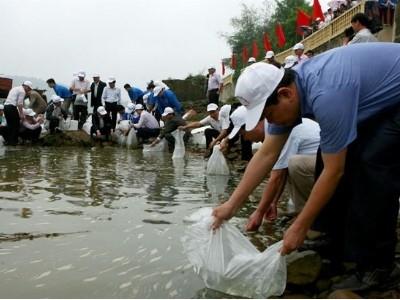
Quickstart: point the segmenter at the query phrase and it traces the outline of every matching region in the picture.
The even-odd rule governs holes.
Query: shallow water
[[[158,153],[154,154],[114,147],[94,148],[59,148],[11,147],[0,149],[0,298],[221,298],[227,296],[206,289],[202,281],[193,271],[183,252],[180,239],[184,231],[183,218],[197,209],[206,206],[214,206],[222,200],[227,198],[242,175],[234,171],[229,177],[205,176],[205,161],[200,155],[189,153],[184,160],[173,161],[168,154]],[[249,235],[250,239],[261,249],[275,240],[279,228],[268,227],[257,234]],[[241,229],[248,214],[252,211],[259,191],[232,221]],[[16,233],[27,233],[12,240]]]

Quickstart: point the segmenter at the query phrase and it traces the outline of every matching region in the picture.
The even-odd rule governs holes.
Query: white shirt
[[[117,102],[118,104],[121,100],[121,91],[119,88],[115,88],[105,87],[103,91],[102,97],[102,101],[104,102],[113,103]]]
[[[86,80],[81,81],[78,79],[74,79],[71,84],[71,89],[73,90],[73,94],[76,95],[78,93],[75,91],[74,90],[78,89],[82,91],[90,91],[90,83],[89,81],[85,79]]]
[[[273,170],[278,170],[288,168],[288,163],[291,156],[298,154],[302,154],[311,155],[316,154],[320,143],[320,128],[318,124],[314,121],[306,118],[302,118],[302,123],[293,128],[282,150],[278,160],[274,165]],[[268,122],[265,122],[265,132],[267,132]]]
[[[361,29],[348,44],[362,43],[369,42],[378,42],[377,38],[371,33],[369,29],[365,28],[363,29]]]
[[[229,112],[227,113],[226,114],[227,109],[224,109],[224,105],[220,110],[218,120],[216,120],[210,116],[208,116],[198,122],[202,125],[204,126],[209,125],[214,129],[220,132],[221,130],[226,129],[228,128],[230,123],[229,118]],[[229,110],[230,112],[230,107],[229,106]]]
[[[138,123],[133,125],[136,128],[145,128],[154,129],[159,128],[159,125],[156,119],[153,115],[146,111],[142,111],[140,118]]]
[[[303,53],[300,57],[296,55],[297,60],[299,64],[304,62],[305,61],[309,59],[308,56],[307,56],[304,54]]]
[[[22,86],[18,86],[11,89],[4,104],[5,105],[6,105],[10,104],[14,106],[21,105],[23,104],[26,94],[24,89]]]
[[[214,73],[210,75],[209,74],[208,83],[208,91],[215,89],[219,89],[222,82],[222,77],[218,74]]]

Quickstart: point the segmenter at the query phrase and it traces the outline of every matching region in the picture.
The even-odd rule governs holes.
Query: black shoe
[[[330,287],[334,290],[341,290],[362,291],[375,288],[381,290],[385,290],[392,289],[399,286],[400,282],[400,268],[396,265],[391,268],[377,268],[371,271],[359,272],[359,271],[346,277],[340,282],[335,284]]]

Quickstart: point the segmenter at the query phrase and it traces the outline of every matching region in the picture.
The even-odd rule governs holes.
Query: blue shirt
[[[333,49],[317,56],[305,62],[294,68],[297,74],[296,84],[299,95],[302,116],[314,118],[319,124],[321,129],[321,142],[320,146],[323,153],[336,153],[347,147],[357,136],[357,125],[362,122],[385,110],[400,104],[400,44],[392,43],[362,43]],[[271,124],[268,130],[269,134],[277,134],[288,132],[291,128]]]
[[[144,95],[144,92],[138,88],[134,87],[132,87],[128,90],[128,94],[130,98],[130,99],[132,102],[136,102],[138,99]]]
[[[55,84],[55,86],[53,88],[56,94],[57,95],[62,98],[64,99],[67,98],[71,98],[72,96],[72,94],[68,88],[64,86],[59,84]]]
[[[169,107],[173,108],[176,113],[181,115],[182,113],[182,105],[179,101],[176,96],[172,91],[168,89],[169,90],[164,90],[163,94],[164,95],[155,97],[155,101],[157,106],[157,111],[161,114],[163,113],[165,108]]]
[[[139,115],[135,115],[131,113],[123,112],[125,113],[121,114],[121,121],[124,120],[128,120],[135,124],[139,121],[140,117]]]

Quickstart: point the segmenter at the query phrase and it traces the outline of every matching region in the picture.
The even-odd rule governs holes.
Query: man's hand
[[[251,215],[248,220],[246,225],[245,228],[246,231],[257,231],[260,226],[261,226],[263,219],[264,213],[257,210],[255,210]]]
[[[160,142],[160,138],[157,137],[150,145],[150,147],[153,147]]]
[[[213,209],[212,216],[214,216],[214,220],[212,226],[210,227],[214,230],[218,229],[225,220],[228,220],[233,217],[234,213],[235,215],[235,210],[231,204],[228,201],[223,204]]]
[[[220,149],[222,153],[223,153],[227,152],[228,148],[228,140],[229,139],[225,138],[221,141],[220,145]]]
[[[178,129],[183,131],[187,129],[186,128],[185,126],[178,126]]]
[[[96,132],[96,136],[99,137],[101,136],[101,133],[98,129]]]
[[[291,252],[295,250],[302,245],[305,239],[308,230],[305,226],[297,225],[295,221],[288,229],[284,234],[283,245],[280,251],[282,255],[290,254]]]

